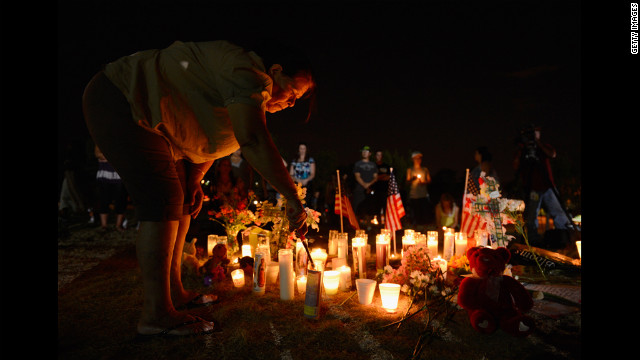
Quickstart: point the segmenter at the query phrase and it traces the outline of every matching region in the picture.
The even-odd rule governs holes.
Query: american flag
[[[389,183],[388,194],[386,205],[386,211],[385,228],[390,229],[393,234],[395,231],[402,228],[400,219],[405,215],[405,211],[403,206],[396,179],[392,168],[391,170],[390,179]]]
[[[355,229],[360,229],[358,222],[350,202],[346,195],[339,196],[341,195],[336,190],[335,196],[335,200],[334,213],[340,215],[347,217],[351,226]]]
[[[480,192],[478,187],[471,177],[469,173],[467,173],[467,191],[464,197],[463,202],[461,226],[461,232],[466,233],[468,237],[474,237],[474,230],[482,230],[486,229],[487,223],[477,214],[472,215],[471,212],[473,205],[476,200],[477,196]]]

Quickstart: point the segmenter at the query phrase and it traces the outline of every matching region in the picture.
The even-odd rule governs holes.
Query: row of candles
[[[302,243],[298,240],[294,254],[291,248],[278,250],[278,262],[271,261],[268,246],[264,247],[259,242],[255,250],[251,248],[251,243],[242,246],[242,256],[254,256],[254,278],[253,291],[262,295],[267,284],[275,286],[279,273],[281,300],[291,300],[294,296],[294,283],[300,295],[304,295],[307,287],[307,270],[311,268],[311,264],[304,261],[307,255]],[[339,233],[335,230],[330,230],[328,249],[314,248],[310,253],[315,269],[322,272],[322,284],[326,295],[334,295],[341,291],[350,291],[352,287],[352,268],[347,265],[348,243],[348,233]],[[356,285],[360,303],[370,304],[377,281],[366,278],[366,261],[369,250],[366,231],[356,231],[356,235],[351,241],[353,264],[353,271],[357,274]],[[444,228],[444,259],[440,255],[430,260],[439,266],[444,274],[447,270],[447,259],[454,253],[463,254],[467,246],[466,234],[454,233],[452,229]],[[438,254],[438,231],[430,231],[426,234],[417,233],[407,228],[402,239],[402,253],[411,246],[427,246],[432,254]],[[376,270],[381,271],[388,264],[391,256],[391,233],[384,228],[376,237]],[[397,307],[400,285],[381,282],[378,286],[381,296],[382,308],[393,313]],[[244,287],[244,271],[239,269],[232,272],[232,278],[236,287]],[[331,263],[332,270],[326,270],[328,256],[332,256]],[[296,259],[295,266],[293,260],[295,254]]]

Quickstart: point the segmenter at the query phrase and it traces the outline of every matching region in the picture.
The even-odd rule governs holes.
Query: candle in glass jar
[[[278,252],[279,267],[280,287],[280,296],[282,300],[289,300],[293,299],[294,293],[294,282],[293,259],[292,249],[280,249]]]
[[[217,244],[217,240],[218,236],[214,234],[209,234],[207,240],[207,256],[212,256],[212,251],[216,244]]]
[[[243,245],[242,246],[242,257],[252,257],[251,249],[251,245],[249,244],[245,244]],[[266,262],[266,259],[265,260]]]
[[[402,238],[402,255],[404,258],[404,254],[407,249],[411,246],[415,246],[415,241],[413,235],[404,235]]]
[[[326,250],[324,249],[318,248],[314,248],[311,252],[311,258],[317,270],[323,271],[325,266],[325,262],[326,262],[328,256]]]
[[[352,246],[354,269],[358,269],[358,278],[366,278],[366,264],[365,243],[365,239],[360,237],[354,237],[352,240]]]
[[[337,294],[339,285],[340,277],[340,272],[333,270],[324,271],[323,278],[323,282],[326,295],[333,295]]]
[[[376,270],[383,270],[385,266],[389,264],[389,260],[388,256],[389,250],[389,242],[387,238],[384,234],[376,234]]]
[[[306,275],[301,275],[297,277],[296,281],[298,289],[298,293],[302,295],[303,294],[305,294],[306,289],[307,279]]]
[[[329,230],[328,245],[328,255],[333,256],[337,255],[337,244],[338,246],[337,239],[338,231],[336,230]]]
[[[463,232],[455,232],[454,236],[455,240],[455,255],[460,256],[465,255],[466,253],[467,241],[467,234]]]
[[[347,258],[348,248],[348,234],[346,233],[338,233],[337,240],[337,253],[338,258],[342,258],[346,259]]]
[[[243,287],[245,283],[244,270],[242,269],[238,269],[231,272],[232,279],[235,287]]]
[[[342,291],[348,291],[350,290],[352,286],[351,273],[351,268],[348,266],[344,265],[342,266],[341,266],[336,270],[340,272],[340,276],[339,289]]]
[[[454,250],[454,229],[450,228],[446,228],[444,232],[444,238],[443,257],[446,261],[452,257]]]
[[[438,252],[438,232],[436,231],[428,231],[427,234],[427,248],[428,246],[430,256],[433,257],[437,256]]]
[[[447,273],[448,261],[442,258],[438,255],[437,257],[431,260],[432,265],[439,266],[439,267],[443,274],[445,274]]]

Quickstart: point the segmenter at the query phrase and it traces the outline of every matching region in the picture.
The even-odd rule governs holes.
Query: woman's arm
[[[281,194],[287,199],[287,215],[289,219],[291,229],[300,229],[306,233],[305,219],[307,215],[297,194],[297,189],[288,171],[283,163],[282,158],[273,141],[267,129],[265,113],[258,107],[246,104],[236,103],[227,107],[236,139],[241,147],[242,152],[247,160],[258,173],[265,179]]]

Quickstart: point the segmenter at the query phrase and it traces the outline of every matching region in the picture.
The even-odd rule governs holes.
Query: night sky
[[[294,154],[296,144],[301,141],[308,143],[312,154],[335,153],[340,165],[357,161],[363,144],[408,156],[416,149],[424,154],[423,164],[435,173],[442,169],[453,169],[461,178],[466,168],[474,167],[473,152],[480,145],[488,146],[494,156],[494,164],[501,178],[510,179],[513,175],[511,163],[519,130],[531,122],[542,127],[542,138],[556,147],[559,158],[578,164],[581,160],[581,9],[579,1],[541,1],[411,2],[406,1],[293,3],[237,2],[222,6],[204,2],[176,2],[174,6],[157,1],[135,6],[132,2],[100,1],[82,2],[66,1],[59,5],[59,143],[86,136],[80,101],[84,86],[102,64],[139,50],[166,47],[174,41],[206,41],[240,36],[269,35],[297,43],[306,50],[314,66],[318,83],[318,110],[307,124],[301,123],[307,109],[295,108],[267,116],[268,125],[287,160]]]

